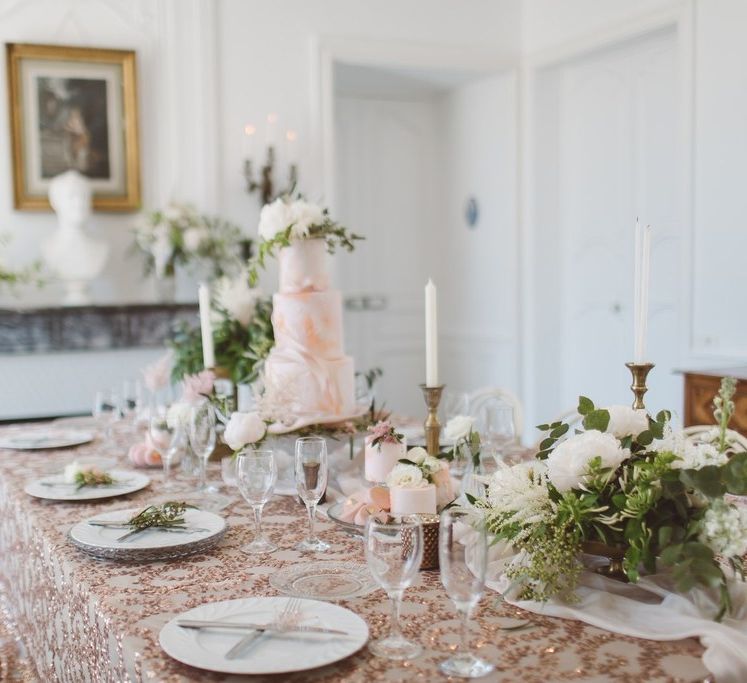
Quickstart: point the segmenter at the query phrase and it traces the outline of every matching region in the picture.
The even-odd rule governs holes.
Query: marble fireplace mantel
[[[198,309],[196,304],[181,303],[177,304],[141,304],[19,309],[0,309],[0,354],[20,354],[163,347],[165,341],[170,335],[174,322],[181,320],[194,320]]]

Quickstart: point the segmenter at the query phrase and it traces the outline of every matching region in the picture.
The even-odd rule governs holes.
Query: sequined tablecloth
[[[0,633],[17,633],[39,681],[208,681],[243,680],[187,667],[169,658],[158,646],[159,629],[177,613],[207,602],[278,594],[269,584],[269,576],[281,567],[309,559],[291,548],[305,533],[305,513],[292,498],[276,497],[265,507],[264,527],[281,549],[270,556],[249,557],[238,549],[252,538],[249,507],[237,497],[223,512],[230,526],[219,546],[210,552],[171,562],[135,565],[93,560],[71,545],[65,536],[74,523],[101,512],[147,504],[159,493],[160,471],[149,470],[152,486],[136,494],[92,503],[57,503],[33,499],[22,491],[27,480],[56,471],[76,457],[101,454],[102,442],[98,441],[74,449],[34,452],[0,450],[0,584],[8,609],[0,612]],[[497,667],[495,674],[479,680],[536,682],[559,681],[697,681],[708,676],[700,659],[702,649],[697,641],[654,642],[619,636],[578,622],[526,614],[497,600],[496,594],[488,593],[480,604],[473,629],[473,646]],[[396,663],[372,656],[366,649],[335,665],[289,676],[255,677],[246,680],[300,681],[446,681],[436,666],[458,643],[458,629],[454,609],[440,584],[438,572],[422,572],[416,585],[406,591],[401,620],[406,634],[424,645],[424,654],[408,663]],[[390,607],[383,591],[339,603],[364,617],[374,639],[386,631]],[[327,559],[364,561],[362,544],[327,521],[319,521],[319,533],[333,545]],[[514,632],[500,629],[506,617],[531,619],[531,628]],[[184,480],[185,493],[194,484]],[[220,478],[216,468],[211,478]]]

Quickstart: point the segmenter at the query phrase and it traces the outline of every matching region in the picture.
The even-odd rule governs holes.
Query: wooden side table
[[[690,370],[684,369],[680,371],[684,377],[684,426],[707,424],[714,424],[713,411],[713,400],[719,390],[721,379],[726,376],[734,376],[737,380],[737,389],[734,397],[735,412],[729,427],[747,437],[747,367],[708,370]]]

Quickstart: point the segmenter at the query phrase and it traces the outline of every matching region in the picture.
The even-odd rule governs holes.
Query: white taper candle
[[[198,292],[199,307],[203,354],[203,362],[205,368],[211,368],[215,367],[214,341],[212,332],[210,296],[209,286],[203,283],[199,285]]]
[[[437,292],[436,287],[430,278],[425,287],[425,329],[426,369],[426,386],[431,387],[438,387],[438,340],[437,317]]]

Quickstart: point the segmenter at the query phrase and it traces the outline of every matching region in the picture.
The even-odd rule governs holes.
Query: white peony
[[[447,423],[444,432],[446,439],[455,443],[467,438],[473,429],[474,425],[474,418],[462,415],[458,415],[450,419]]]
[[[216,301],[219,307],[225,310],[233,320],[237,320],[242,326],[247,326],[254,316],[258,299],[261,297],[261,290],[249,287],[247,273],[243,273],[235,279],[222,278],[216,285]]]
[[[235,451],[239,450],[250,444],[258,443],[266,434],[266,425],[257,412],[245,413],[233,412],[223,434],[223,438],[227,445]]]
[[[613,405],[606,408],[610,416],[609,424],[606,431],[618,438],[623,438],[629,436],[637,437],[642,432],[649,428],[646,410],[642,409],[634,409],[628,406],[620,405]]]
[[[630,457],[630,450],[622,448],[616,437],[609,433],[603,433],[597,430],[590,430],[571,437],[557,446],[547,458],[548,478],[558,491],[565,492],[581,486],[585,480],[589,462],[597,456],[601,458],[602,467],[617,468],[623,461]]]
[[[258,231],[260,236],[267,241],[271,240],[278,234],[286,230],[291,223],[293,219],[290,207],[282,198],[278,198],[273,202],[264,206],[261,211]]]
[[[166,418],[167,424],[170,429],[175,429],[179,427],[183,427],[187,425],[189,421],[192,407],[188,402],[176,402],[169,407]]]
[[[422,447],[414,447],[407,452],[407,458],[413,462],[419,465],[425,461],[429,457],[427,451]]]
[[[83,469],[76,460],[75,462],[69,464],[65,467],[63,476],[66,483],[76,483],[76,478],[79,473],[83,471]]]
[[[301,239],[308,237],[310,228],[315,225],[320,225],[324,220],[324,216],[322,208],[317,205],[309,203],[304,200],[297,200],[290,205],[290,214],[293,227],[291,233],[294,238]]]
[[[421,468],[429,475],[432,475],[442,470],[448,468],[448,464],[446,462],[432,456],[426,454],[426,456],[420,464]]]
[[[700,436],[706,440],[697,441],[690,439],[681,431],[675,432],[669,424],[665,427],[663,438],[653,441],[651,448],[658,452],[670,452],[678,457],[672,464],[672,469],[699,469],[708,465],[722,465],[726,463],[729,457],[724,453],[720,453],[714,444],[709,441],[718,437],[718,431]]]
[[[392,469],[387,478],[386,482],[388,487],[413,488],[418,488],[428,483],[424,478],[420,468],[414,465],[400,463]]]
[[[190,252],[196,252],[200,247],[203,242],[208,237],[208,233],[206,229],[201,227],[190,227],[183,233],[183,243],[186,250]]]

